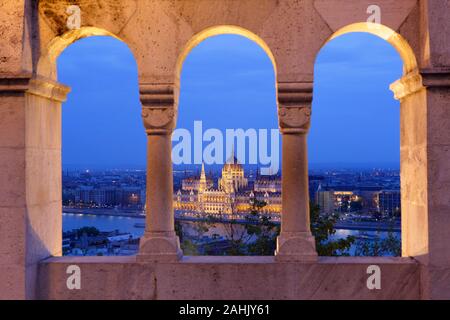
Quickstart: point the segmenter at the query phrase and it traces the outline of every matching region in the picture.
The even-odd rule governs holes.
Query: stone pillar
[[[422,78],[419,72],[416,70],[405,75],[400,79],[389,86],[394,93],[396,99],[400,101],[400,156],[401,188],[402,235],[402,256],[408,257],[412,255],[423,262],[426,258],[428,247],[428,231],[426,226],[428,218],[427,201],[427,168],[426,164],[427,160],[426,154],[427,146],[427,124],[425,120],[427,115],[426,96],[426,90],[422,83]]]
[[[312,96],[312,83],[278,83],[279,124],[282,135],[282,214],[281,233],[277,240],[276,261],[283,261],[313,262],[317,260],[317,253],[315,249],[315,240],[310,231],[310,224],[308,180],[307,136],[309,129],[310,123]]]
[[[0,299],[30,299],[35,298],[38,263],[47,257],[60,255],[62,248],[61,171],[61,105],[70,89],[51,80],[31,78],[27,73],[0,78],[0,246]]]
[[[171,135],[176,123],[176,109],[177,103],[173,84],[140,84],[140,91],[141,101],[143,106],[142,113],[143,120],[148,139],[147,148],[147,175],[146,198],[146,228],[144,236],[140,239],[140,248],[137,260],[141,262],[168,261],[178,261],[182,256],[179,240],[175,233],[174,226],[173,195],[173,179],[171,153],[172,148],[171,141]]]
[[[424,292],[424,298],[435,299],[450,299],[450,200],[449,196],[450,184],[450,67],[443,68],[435,67],[421,70],[423,84],[426,88],[427,120],[427,180],[428,236],[428,257],[426,274],[422,278],[428,280],[423,284]]]
[[[401,101],[401,180],[402,202],[402,255],[413,257],[422,264],[421,286],[422,290],[422,297],[428,299],[450,299],[450,252],[449,247],[450,213],[450,205],[448,199],[448,191],[450,187],[450,181],[448,177],[449,165],[450,144],[448,140],[450,133],[450,112],[448,106],[450,99],[450,68],[428,68],[409,73],[390,86],[396,98]]]

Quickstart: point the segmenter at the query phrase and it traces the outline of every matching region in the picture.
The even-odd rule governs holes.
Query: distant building
[[[88,203],[92,202],[93,196],[93,186],[81,186],[75,190],[75,202],[77,203],[82,202],[84,203]]]
[[[191,191],[198,191],[200,187],[200,179],[199,179],[195,177],[189,177],[182,180],[182,187],[181,185],[182,190]],[[214,184],[213,180],[208,178],[206,178],[206,187],[208,188],[212,188]]]
[[[325,179],[324,176],[314,175],[309,175],[308,180],[309,180],[308,187],[309,191],[310,201],[317,202],[317,199],[315,198],[319,187],[320,186],[322,185]]]
[[[315,195],[316,203],[319,207],[321,213],[330,214],[334,213],[335,209],[335,198],[334,193],[333,191],[323,190],[319,187]]]
[[[242,165],[238,163],[237,159],[232,155],[222,169],[221,177],[218,180],[217,189],[213,189],[213,181],[207,178],[205,172],[203,164],[199,179],[191,177],[182,182],[182,188],[178,190],[174,193],[174,209],[199,213],[216,214],[249,213],[251,209],[251,201],[255,199],[266,202],[266,206],[260,210],[265,213],[281,214],[281,179],[272,178],[259,178],[255,183],[253,187],[250,187],[248,180],[245,176],[244,170]]]
[[[315,202],[320,208],[321,213],[330,214],[334,212],[371,212],[380,211],[379,207],[381,187],[377,186],[324,186],[320,185],[315,195]],[[394,202],[389,204],[395,206]],[[384,199],[383,194],[380,199]],[[397,191],[398,195],[401,191]]]
[[[101,206],[111,206],[134,207],[142,208],[145,203],[145,192],[142,188],[130,186],[118,187],[104,187],[84,186],[80,186],[73,191],[74,195],[73,200],[74,198],[75,205],[80,204]]]
[[[281,193],[282,188],[281,179],[279,176],[258,176],[254,183],[254,191],[257,192],[280,193]]]
[[[399,190],[383,190],[378,193],[377,202],[378,207],[378,211],[384,215],[388,215],[391,216],[395,215],[399,215],[401,210],[401,194]]]

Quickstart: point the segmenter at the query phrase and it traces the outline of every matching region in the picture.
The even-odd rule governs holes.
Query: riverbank
[[[145,218],[145,214],[143,210],[128,210],[124,209],[94,208],[78,208],[64,207],[63,205],[63,212],[65,213],[85,215],[106,216],[128,217],[135,218]]]
[[[80,215],[103,216],[137,218],[144,219],[145,215],[144,210],[109,209],[107,208],[73,208],[63,207],[63,212],[66,213]],[[358,222],[338,221],[333,228],[340,230],[351,230],[370,231],[399,232],[401,231],[401,227],[399,223],[394,224],[390,222]],[[175,219],[181,221],[189,221],[193,222],[200,221],[209,221],[209,219],[205,217],[192,216],[188,216],[175,212]],[[234,222],[240,224],[254,223],[247,220],[243,216],[236,219],[227,219],[223,216],[215,218],[214,222],[221,223]],[[273,224],[280,224],[280,220],[274,219]]]
[[[385,222],[344,222],[338,221],[334,226],[335,229],[353,230],[370,231],[375,231],[396,232],[401,232],[401,225],[397,223]]]
[[[100,215],[69,213],[62,213],[63,227],[63,231],[68,232],[85,227],[94,227],[103,232],[109,232],[116,231],[122,234],[128,233],[135,239],[142,237],[145,231],[145,220],[141,217],[130,217],[106,215],[104,214]],[[230,238],[230,230],[235,235],[241,235],[246,236],[247,231],[244,224],[237,223],[231,227],[229,223],[225,222],[217,222],[204,228],[200,225],[198,221],[186,221],[178,220],[178,225],[181,229],[181,234],[187,239],[194,239],[196,243],[207,243],[212,242],[216,243],[220,246],[224,244],[226,240]],[[346,239],[349,235],[355,237],[355,239],[369,243],[381,239],[386,239],[391,236],[390,231],[373,230],[374,231],[353,229],[336,229],[334,234],[330,238],[330,240]],[[350,255],[354,255],[356,251],[357,247],[354,243],[349,252]],[[400,232],[392,232],[395,238],[399,240],[401,236]]]

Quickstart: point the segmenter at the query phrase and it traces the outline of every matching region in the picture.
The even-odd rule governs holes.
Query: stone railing
[[[236,257],[188,256],[177,262],[155,263],[141,263],[134,257],[56,257],[45,260],[40,265],[38,278],[39,298],[44,299],[197,299],[201,300],[220,299],[230,300],[239,299],[245,300],[252,299],[270,300],[275,299],[420,299],[420,277],[419,266],[414,260],[407,258],[394,258],[320,257],[315,263],[283,262],[276,262],[274,257]],[[78,265],[80,273],[80,289],[68,289],[67,284],[69,266]],[[374,276],[380,279],[378,288]],[[372,269],[379,270],[378,274],[373,273]]]

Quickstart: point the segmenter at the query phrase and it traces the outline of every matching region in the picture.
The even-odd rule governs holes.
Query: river
[[[137,224],[142,226],[145,222],[145,218],[116,216],[107,216],[83,214],[63,213],[63,231],[68,231],[86,226],[90,226],[95,227],[101,231],[109,231],[118,230],[124,233],[129,233],[136,237],[142,236],[144,232],[144,228],[135,225]],[[198,222],[190,221],[180,221],[183,230],[183,234],[193,238],[198,237],[210,237],[215,236],[220,238],[229,236],[230,231],[229,224],[225,223],[217,223],[212,227],[210,226],[206,232],[198,233]],[[354,230],[338,229],[331,239],[340,239],[351,235],[359,239],[367,240],[384,239],[390,234],[385,231],[370,231]],[[234,234],[245,232],[244,226],[240,225],[234,225]],[[400,232],[393,232],[396,238],[400,239]]]

